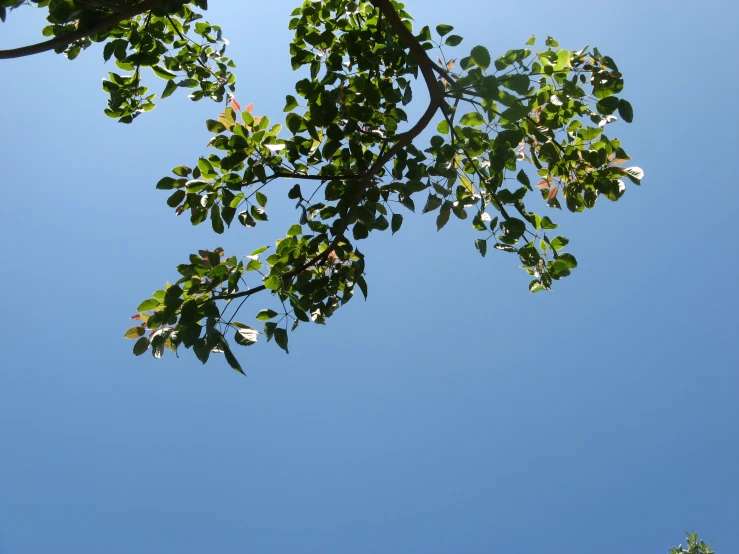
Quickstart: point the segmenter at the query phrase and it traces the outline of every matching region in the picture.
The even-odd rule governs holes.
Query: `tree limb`
[[[323,252],[299,267],[283,275],[282,278],[293,277],[312,266],[321,265],[344,237],[353,213],[364,197],[364,193],[374,185],[374,177],[382,170],[384,165],[411,143],[429,124],[434,115],[442,105],[445,95],[436,78],[435,65],[417,39],[408,29],[398,15],[390,0],[371,0],[372,4],[379,10],[405,47],[414,55],[422,74],[430,95],[429,106],[421,117],[411,129],[394,137],[395,144],[380,156],[366,172],[355,178],[362,181],[358,192],[342,221],[332,242]],[[267,288],[263,286],[237,293],[218,296],[213,299],[228,300],[251,295]]]
[[[86,38],[98,32],[104,31],[125,20],[150,10],[163,4],[165,0],[145,0],[140,3],[128,6],[120,6],[119,12],[99,20],[87,28],[78,30],[62,36],[55,37],[47,41],[23,47],[7,50],[0,50],[0,59],[10,59],[28,56],[67,46],[74,41]]]
[[[80,3],[104,9],[117,13],[121,11],[121,6],[113,1],[109,0],[76,0]]]

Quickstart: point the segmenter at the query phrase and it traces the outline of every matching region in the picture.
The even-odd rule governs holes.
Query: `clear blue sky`
[[[239,376],[218,360],[203,367],[189,351],[159,360],[131,355],[132,342],[121,338],[138,303],[163,284],[192,250],[218,246],[243,254],[282,235],[294,213],[271,210],[271,223],[255,230],[235,228],[221,238],[174,215],[154,185],[171,167],[196,160],[209,137],[203,121],[220,111],[215,103],[192,103],[179,94],[127,127],[106,118],[100,80],[106,73],[100,49],[90,49],[73,63],[51,53],[2,63],[0,157],[3,167],[0,236],[3,251],[0,396],[0,554],[409,553],[593,554],[664,553],[693,527],[723,554],[739,553],[739,366],[737,360],[737,136],[735,34],[739,11],[730,1],[677,2],[447,2],[411,0],[407,6],[419,24],[451,23],[465,39],[460,50],[482,43],[498,54],[521,45],[531,34],[556,36],[566,48],[595,45],[617,61],[627,80],[624,94],[636,108],[634,125],[619,124],[617,134],[646,175],[642,188],[631,186],[621,201],[563,221],[581,267],[551,293],[529,294],[526,276],[506,253],[476,254],[469,222],[457,222],[436,234],[433,216],[409,216],[400,234],[367,240],[369,301],[354,300],[324,326],[302,326],[292,337],[289,357],[271,343],[237,351],[249,377]],[[247,2],[213,0],[209,19],[222,25],[239,68],[238,100],[277,120],[295,80],[287,59],[289,1]],[[0,26],[0,49],[41,39],[33,10],[25,7]],[[269,301],[258,297],[246,305],[252,314]],[[279,206],[277,184],[269,202]]]

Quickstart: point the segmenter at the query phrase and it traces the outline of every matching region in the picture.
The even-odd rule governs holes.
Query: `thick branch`
[[[88,5],[111,11],[117,13],[121,11],[121,6],[113,1],[109,0],[76,0],[79,2]]]
[[[434,115],[440,107],[444,98],[444,94],[437,81],[434,72],[434,63],[428,56],[426,51],[405,25],[396,12],[390,0],[371,0],[372,4],[376,6],[385,17],[388,23],[401,41],[409,50],[413,54],[420,69],[429,92],[430,98],[429,106],[423,115],[410,130],[395,137],[396,143],[384,155],[380,157],[370,169],[367,174],[373,175],[379,171],[381,167],[391,159],[401,150],[410,144],[429,124]]]
[[[417,39],[408,29],[398,15],[390,0],[371,0],[372,4],[379,10],[405,47],[414,55],[422,74],[430,95],[429,106],[421,117],[411,129],[393,138],[395,142],[392,147],[382,154],[364,174],[355,178],[361,181],[360,188],[342,221],[332,242],[323,252],[299,267],[283,275],[283,278],[289,278],[299,274],[308,268],[322,264],[343,238],[353,214],[364,197],[365,192],[374,185],[374,178],[383,168],[386,163],[392,159],[404,148],[408,146],[429,124],[434,115],[442,105],[445,95],[435,76],[435,65]],[[251,295],[265,289],[264,285],[247,291],[214,297],[216,299],[228,300]]]
[[[325,251],[296,270],[287,275],[295,275],[310,267],[324,262],[344,236],[354,211],[364,197],[364,193],[374,185],[374,178],[382,169],[385,164],[393,158],[404,148],[411,144],[414,139],[428,126],[431,120],[442,104],[444,97],[443,91],[439,86],[433,70],[433,63],[419,42],[407,28],[398,15],[390,0],[371,0],[372,4],[378,8],[400,40],[414,55],[421,71],[429,91],[430,99],[428,108],[419,120],[410,130],[395,137],[396,143],[375,161],[375,162],[360,178],[363,182],[353,202],[342,221],[338,231],[332,242]]]
[[[99,32],[107,30],[121,22],[143,13],[163,4],[165,0],[145,0],[140,3],[128,6],[120,6],[119,12],[104,18],[98,21],[87,28],[75,31],[65,35],[56,37],[47,41],[23,47],[7,50],[0,50],[0,59],[10,59],[28,56],[64,47],[77,40],[83,39]]]

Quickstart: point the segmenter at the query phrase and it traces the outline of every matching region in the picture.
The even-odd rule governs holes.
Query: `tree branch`
[[[107,30],[123,21],[164,4],[164,0],[145,0],[140,3],[128,6],[120,6],[119,12],[104,18],[94,23],[88,28],[78,30],[65,35],[56,37],[47,41],[23,47],[7,50],[0,50],[0,59],[10,59],[28,56],[67,46],[74,41],[86,38],[96,33]]]
[[[261,291],[266,290],[266,286],[262,285],[248,290],[235,293],[215,296],[213,296],[213,300],[229,300],[238,298],[251,296],[251,295]]]
[[[312,180],[329,181],[333,180],[346,181],[359,179],[362,176],[356,175],[343,175],[331,176],[315,175],[286,172],[275,172],[275,175],[281,178],[297,179]]]
[[[394,137],[395,143],[385,153],[381,155],[364,174],[354,177],[362,182],[359,190],[341,223],[333,240],[323,252],[299,267],[283,275],[282,279],[292,277],[313,266],[319,265],[325,261],[338,244],[343,239],[354,211],[363,199],[366,191],[374,185],[374,178],[383,168],[385,164],[396,156],[401,150],[409,145],[429,124],[434,115],[442,105],[445,95],[436,78],[434,64],[416,38],[408,29],[398,15],[390,0],[371,0],[372,4],[379,10],[405,47],[414,55],[422,74],[430,95],[429,106],[421,117],[411,129]],[[247,291],[219,296],[213,299],[228,300],[251,295],[267,288],[263,285]]]
[[[385,156],[379,158],[367,173],[373,175],[389,160],[393,158],[398,152],[410,144],[428,125],[434,115],[439,109],[444,98],[444,92],[439,86],[434,73],[435,65],[417,39],[408,29],[398,15],[390,0],[371,0],[372,4],[376,6],[385,17],[388,23],[401,41],[415,57],[422,74],[430,95],[430,101],[427,110],[414,126],[408,131],[394,137],[397,142],[386,152]]]
[[[80,3],[104,9],[117,13],[121,11],[121,6],[110,0],[76,0]]]

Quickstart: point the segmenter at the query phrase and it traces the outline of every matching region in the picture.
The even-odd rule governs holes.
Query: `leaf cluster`
[[[255,319],[264,322],[263,334],[287,351],[288,333],[302,322],[322,323],[353,296],[356,286],[367,296],[363,257],[356,244],[375,231],[400,231],[405,211],[415,211],[418,196],[424,194],[422,213],[436,212],[436,229],[442,229],[451,219],[470,220],[476,233],[475,246],[484,257],[489,247],[514,254],[530,277],[530,291],[546,290],[577,267],[576,257],[567,251],[568,238],[550,233],[559,227],[550,217],[530,211],[526,202],[530,192],[546,207],[580,212],[594,207],[598,196],[616,202],[625,192],[624,178],[639,184],[643,171],[620,165],[629,159],[619,140],[606,137],[605,130],[619,115],[628,122],[634,117],[629,102],[615,95],[623,90],[623,79],[612,59],[595,50],[564,51],[552,37],[545,40],[546,49],[536,54],[527,48],[512,50],[494,60],[484,46],[476,46],[458,62],[444,58],[444,48],[463,42],[450,25],[438,25],[436,40],[427,26],[412,38],[426,51],[439,48],[437,62],[417,57],[402,40],[380,3],[335,1],[307,2],[293,12],[289,26],[295,33],[290,49],[293,69],[305,74],[286,97],[284,125],[253,114],[253,105],[243,110],[236,100],[206,126],[214,135],[208,145],[217,152],[199,158],[195,164],[173,168],[173,175],[161,179],[156,188],[172,191],[167,202],[179,215],[187,212],[194,226],[208,220],[216,233],[222,233],[236,221],[248,228],[267,220],[268,187],[274,180],[297,180],[288,193],[298,212],[298,220],[264,260],[265,246],[239,262],[235,257],[207,262],[202,252],[177,268],[182,277],[167,298],[138,307],[148,329],[171,328],[170,343],[193,348],[203,362],[207,347],[226,353],[224,333],[231,326],[237,343],[242,324],[232,322],[242,303],[256,292],[270,290],[280,306],[259,309]],[[439,107],[442,117],[427,147],[421,150],[408,138],[406,106],[413,101],[412,85],[424,63],[434,68],[444,98]],[[409,17],[396,2],[392,9],[410,32]]]
[[[415,32],[403,5],[395,0],[307,0],[289,16],[291,67],[300,74],[285,100],[284,120],[254,114],[253,104],[243,109],[233,95],[235,78],[220,27],[201,21],[206,0],[144,0],[138,4],[119,0],[58,0],[31,2],[50,11],[44,33],[71,60],[94,42],[104,42],[103,57],[125,73],[110,72],[102,87],[110,94],[106,114],[125,123],[154,107],[154,96],[142,82],[141,68],[147,67],[166,82],[162,98],[181,88],[192,89],[191,99],[209,98],[227,103],[218,117],[207,121],[211,152],[161,178],[156,187],[169,193],[167,204],[195,226],[207,221],[218,235],[233,225],[249,228],[268,221],[267,204],[273,181],[292,180],[287,197],[295,202],[296,221],[270,251],[264,245],[245,257],[226,256],[222,249],[200,250],[177,268],[181,278],[143,302],[134,318],[141,322],[125,334],[136,341],[134,354],[151,350],[155,357],[184,345],[205,363],[213,352],[222,353],[234,369],[243,371],[230,348],[233,343],[249,347],[263,334],[288,351],[288,333],[302,323],[323,323],[359,289],[366,299],[365,260],[357,245],[376,231],[400,232],[406,212],[435,213],[437,231],[452,219],[469,220],[477,236],[473,245],[483,257],[490,249],[511,253],[528,275],[531,292],[547,290],[579,265],[551,216],[532,210],[532,201],[545,209],[578,212],[594,208],[599,197],[615,202],[625,194],[627,180],[639,185],[643,170],[623,165],[630,159],[619,140],[605,134],[615,120],[633,121],[633,106],[620,95],[625,83],[614,60],[595,49],[565,50],[550,36],[535,54],[536,37],[494,59],[485,46],[475,45],[462,57],[448,58],[449,49],[460,47],[464,39],[447,23]],[[255,316],[263,331],[234,320],[246,300],[263,290],[271,292],[274,305],[258,309]],[[421,81],[427,90],[428,106],[416,122],[410,121],[405,108],[415,101],[413,88]],[[427,145],[419,145],[419,136],[436,117],[440,117]],[[17,0],[2,0],[3,9],[19,7]],[[129,17],[136,6],[149,6]]]

